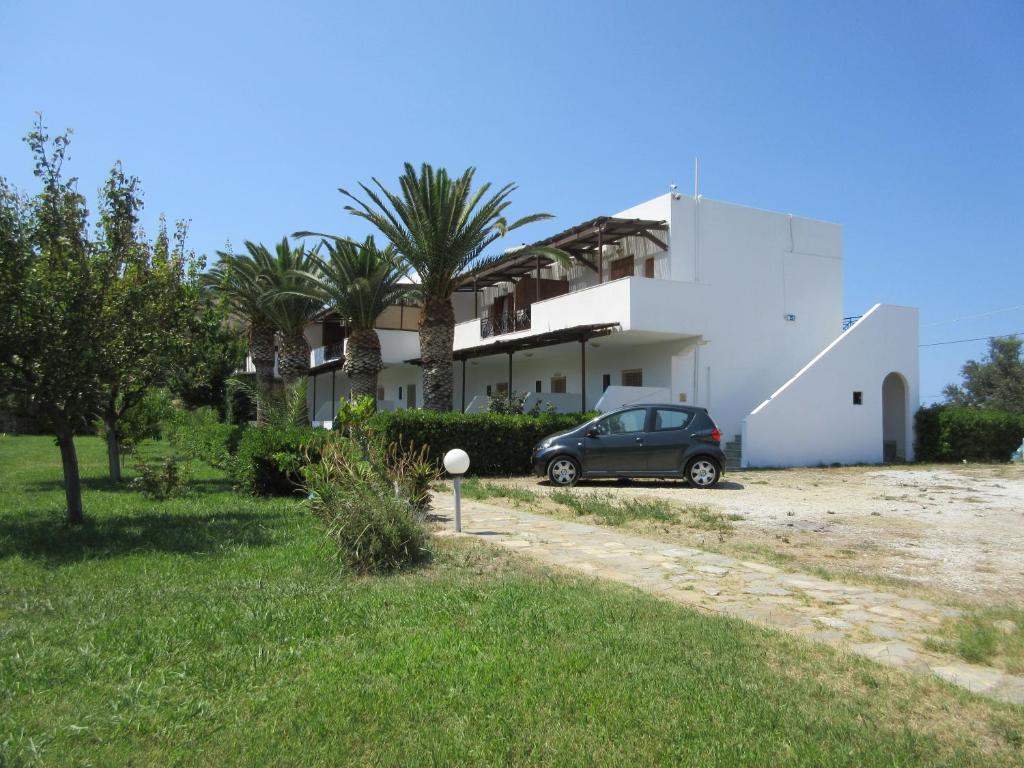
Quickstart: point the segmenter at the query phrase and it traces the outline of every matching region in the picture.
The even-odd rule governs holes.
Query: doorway
[[[907,386],[904,378],[900,373],[890,372],[883,381],[882,392],[883,439],[883,461],[888,462],[906,461],[907,455]]]

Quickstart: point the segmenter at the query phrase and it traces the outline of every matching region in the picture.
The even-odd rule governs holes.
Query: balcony
[[[711,285],[638,277],[625,277],[533,303],[522,318],[488,317],[469,320],[456,325],[454,347],[457,351],[511,338],[521,338],[586,325],[617,324],[622,331],[636,331],[668,337],[678,335],[700,335],[707,330],[707,320],[717,305]]]
[[[313,348],[310,354],[310,365],[312,369],[330,362],[341,360],[344,356],[344,341],[339,341],[329,345]]]
[[[528,305],[526,308],[492,317],[480,317],[480,339],[531,329],[531,309]]]

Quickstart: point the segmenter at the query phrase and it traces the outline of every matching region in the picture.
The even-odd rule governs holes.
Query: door
[[[647,413],[647,408],[636,408],[615,413],[599,420],[595,426],[595,434],[584,437],[584,472],[607,475],[626,474],[633,472],[643,472],[647,470],[647,449],[645,445]]]
[[[407,404],[407,408],[412,409],[416,408],[416,384],[408,384],[406,390],[407,397],[406,400]]]
[[[683,456],[691,441],[690,428],[694,413],[680,409],[668,409],[655,408],[649,430],[644,437],[647,446],[648,465],[649,471],[671,473],[683,471],[682,462]]]

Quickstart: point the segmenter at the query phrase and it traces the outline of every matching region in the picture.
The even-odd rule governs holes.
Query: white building
[[[842,231],[839,225],[699,198],[666,194],[610,217],[595,218],[541,242],[569,251],[575,261],[568,270],[541,258],[513,254],[468,276],[455,296],[454,391],[456,409],[480,410],[490,394],[522,390],[562,411],[605,409],[629,402],[682,402],[707,407],[723,432],[731,463],[746,466],[775,466],[913,459],[912,415],[918,401],[917,310],[876,304],[855,322],[842,314]],[[416,407],[422,404],[416,307],[391,307],[378,322],[385,368],[379,376],[378,401],[382,409]],[[326,318],[306,333],[313,348],[310,398],[313,423],[330,424],[339,398],[348,394],[348,383],[341,370],[345,331]]]

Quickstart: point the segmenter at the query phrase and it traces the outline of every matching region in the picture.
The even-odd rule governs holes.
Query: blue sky
[[[702,157],[701,192],[708,197],[838,222],[845,227],[845,314],[858,314],[878,300],[921,307],[921,343],[1024,331],[1024,44],[1024,2],[833,3],[445,2],[52,3],[0,0],[5,54],[0,69],[0,171],[19,186],[32,187],[30,157],[20,140],[39,110],[52,130],[74,127],[71,169],[90,194],[116,159],[143,180],[150,228],[159,213],[191,219],[192,246],[211,255],[227,241],[274,240],[299,228],[362,235],[366,229],[343,211],[337,188],[376,176],[393,181],[405,160],[461,168],[476,164],[480,179],[519,183],[513,214],[547,210],[558,217],[513,238],[528,241],[665,192],[671,182],[691,191],[693,157]],[[985,344],[973,343],[921,348],[922,396],[936,395]]]

